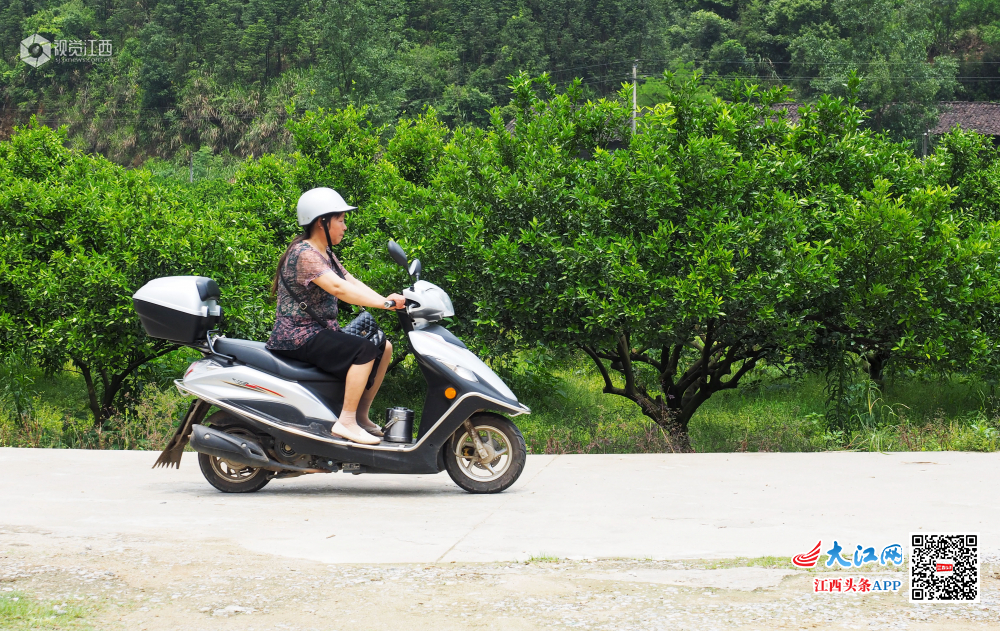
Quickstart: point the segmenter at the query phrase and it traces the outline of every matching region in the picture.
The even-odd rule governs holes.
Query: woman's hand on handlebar
[[[394,293],[386,297],[385,305],[387,309],[403,309],[405,306],[405,298],[401,295],[397,293]],[[390,305],[390,302],[394,304]]]

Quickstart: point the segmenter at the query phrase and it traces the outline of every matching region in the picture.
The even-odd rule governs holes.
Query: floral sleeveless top
[[[289,251],[282,273],[285,279],[294,289],[298,297],[307,303],[312,310],[326,321],[326,327],[335,331],[339,330],[338,317],[338,299],[313,283],[316,278],[333,271],[326,256],[306,241],[294,245]],[[273,350],[293,350],[299,348],[324,328],[309,315],[289,293],[284,284],[279,280],[277,294],[277,313],[276,322],[266,347]],[[346,271],[334,254],[334,262],[342,275],[346,277]]]

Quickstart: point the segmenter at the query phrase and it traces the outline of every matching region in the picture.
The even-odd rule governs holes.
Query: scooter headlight
[[[460,377],[468,381],[477,382],[479,381],[475,373],[463,367],[448,361],[442,359],[438,357],[430,356],[434,359],[447,367]]]

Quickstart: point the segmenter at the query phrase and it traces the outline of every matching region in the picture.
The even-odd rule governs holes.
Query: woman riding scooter
[[[333,253],[332,247],[340,243],[346,231],[345,214],[357,208],[347,204],[340,194],[329,188],[321,187],[308,190],[300,196],[297,206],[298,223],[304,231],[292,241],[279,261],[272,289],[277,298],[277,319],[266,348],[278,354],[315,365],[324,371],[346,380],[343,409],[331,431],[335,435],[361,444],[378,444],[383,433],[369,418],[369,411],[391,359],[392,345],[387,339],[381,349],[366,339],[341,331],[338,322],[338,299],[361,307],[403,309],[406,299],[395,293],[384,297],[347,272]]]
[[[195,399],[155,466],[178,467],[186,446],[198,452],[198,463],[207,481],[223,493],[257,492],[273,479],[337,472],[429,475],[446,470],[458,486],[472,493],[496,493],[511,487],[524,469],[527,454],[523,437],[509,417],[530,413],[502,379],[445,326],[456,310],[443,288],[420,277],[424,268],[419,259],[410,260],[396,241],[387,242],[387,254],[411,278],[411,285],[386,299],[349,275],[328,248],[340,242],[345,232],[344,213],[353,210],[334,190],[314,189],[303,194],[297,212],[305,232],[291,244],[279,264],[273,289],[278,298],[278,319],[269,343],[220,335],[223,289],[211,278],[200,276],[168,276],[151,279],[133,294],[133,304],[148,336],[195,349],[201,354],[174,383],[180,392]],[[419,414],[399,405],[386,410],[385,437],[368,419],[368,410],[389,363],[392,350],[367,312],[338,331],[337,299],[363,306],[395,309],[400,328],[427,387]]]

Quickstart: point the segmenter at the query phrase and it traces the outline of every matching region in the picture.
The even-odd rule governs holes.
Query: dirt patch
[[[196,540],[149,540],[110,534],[102,537],[61,537],[45,531],[0,527],[0,599],[14,593],[50,608],[35,628],[123,630],[310,630],[335,631],[396,630],[404,620],[409,630],[582,628],[599,630],[834,628],[861,629],[987,629],[1000,625],[1000,577],[997,564],[983,565],[983,601],[978,605],[910,606],[904,594],[813,595],[814,572],[755,567],[753,563],[683,562],[625,560],[549,560],[524,563],[335,565],[248,552],[207,534]],[[1,617],[0,628],[22,628]],[[73,619],[62,620],[60,612],[73,610]]]

